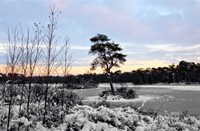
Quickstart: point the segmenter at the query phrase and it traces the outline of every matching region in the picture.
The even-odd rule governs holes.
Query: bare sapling
[[[21,112],[22,108],[23,101],[24,101],[23,97],[24,97],[25,84],[25,80],[27,76],[27,72],[28,60],[28,52],[26,52],[27,47],[28,49],[27,45],[28,45],[24,35],[25,35],[20,25],[20,30],[21,32],[20,37],[21,41],[20,45],[21,44],[20,46],[21,56],[19,60],[19,64],[18,64],[20,68],[20,71],[22,74],[21,82],[22,81],[20,93],[19,112]],[[29,31],[28,29],[27,35],[29,35]],[[21,117],[19,113],[19,118]]]
[[[67,86],[67,77],[71,68],[72,58],[72,57],[69,53],[69,38],[66,37],[65,40],[65,44],[63,48],[64,60],[63,62],[64,66],[62,69],[63,69],[63,73],[64,81],[62,88],[62,101],[61,103],[63,113],[64,111],[64,99],[65,99],[64,97],[65,89]]]
[[[55,8],[55,5],[52,5],[50,8],[49,23],[46,28],[44,26],[44,41],[45,49],[43,52],[44,73],[44,74],[46,78],[46,86],[44,98],[45,99],[44,110],[43,124],[47,123],[46,122],[46,116],[48,113],[48,106],[47,108],[48,100],[48,96],[49,86],[50,76],[55,73],[56,73],[61,63],[59,57],[60,56],[62,51],[63,51],[63,47],[61,46],[58,47],[56,35],[57,26],[59,15],[61,12]]]
[[[11,81],[7,87],[8,97],[8,112],[7,127],[7,131],[11,130],[10,129],[10,125],[11,113],[12,106],[14,102],[15,97],[16,93],[15,95],[16,88],[14,88],[14,85],[15,75],[13,74],[17,73],[18,69],[18,65],[19,59],[21,55],[21,52],[19,46],[20,40],[19,33],[20,33],[17,27],[11,30],[8,30],[8,38],[7,55],[7,71],[9,74],[9,78]]]
[[[40,45],[43,38],[42,32],[41,31],[38,25],[35,23],[36,30],[35,30],[32,38],[29,34],[28,32],[27,35],[26,40],[27,46],[26,50],[27,54],[28,74],[29,79],[28,84],[28,92],[27,109],[27,117],[29,121],[29,111],[31,98],[32,86],[32,82],[34,81],[32,81],[35,70],[40,58],[40,55],[42,50]]]

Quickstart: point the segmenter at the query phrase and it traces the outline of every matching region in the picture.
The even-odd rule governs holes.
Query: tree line
[[[167,66],[169,67],[148,68],[144,69],[140,68],[136,70],[132,70],[131,72],[121,72],[120,70],[113,72],[112,73],[112,77],[113,75],[112,81],[116,83],[121,82],[130,82],[136,84],[146,84],[167,83],[184,83],[189,84],[196,83],[200,83],[200,63],[190,62],[184,61],[180,61],[178,65],[174,65],[174,64]],[[50,76],[49,81],[51,83],[66,83],[64,82],[71,83],[75,83],[79,84],[83,83],[87,81],[90,81],[94,83],[105,83],[109,82],[106,74],[97,74],[95,73],[91,74],[87,73],[89,74],[75,75],[68,75],[66,78],[62,76]],[[45,83],[45,76],[34,76],[33,78],[33,82],[36,83]],[[0,79],[5,82],[9,80],[11,74],[2,74],[0,75]],[[22,75],[18,74],[12,74],[15,75],[16,80],[20,80],[22,79]],[[26,82],[29,78],[29,77],[25,78],[27,79]],[[23,81],[18,81],[21,82]]]
[[[112,73],[113,78],[113,82],[130,82],[134,84],[147,84],[166,83],[184,83],[189,84],[196,83],[200,83],[200,63],[190,62],[184,61],[180,61],[178,65],[173,65],[175,64],[170,65],[167,67],[149,68],[145,68],[147,69],[140,68],[136,70],[132,70],[131,72],[122,72],[119,70]],[[100,83],[108,82],[107,77],[106,78],[105,74],[85,74],[83,75],[79,75],[80,78],[78,79],[93,79],[95,82]]]

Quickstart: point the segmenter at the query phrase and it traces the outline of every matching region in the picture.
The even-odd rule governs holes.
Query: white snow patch
[[[131,83],[120,83],[122,84],[118,83],[113,83],[113,86],[117,88],[118,87],[122,87],[123,86],[128,87],[132,87],[135,86]],[[108,83],[100,83],[98,86],[99,88],[106,87],[110,88],[110,84]]]
[[[121,98],[117,100],[115,99],[110,99],[112,98],[108,99],[107,98],[106,101],[111,102],[136,102],[145,101],[145,102],[150,100],[157,99],[159,99],[157,97],[159,96],[149,96],[141,95],[137,98],[131,99],[127,99]],[[105,100],[104,98],[97,96],[92,96],[88,97],[82,101],[100,101]]]
[[[141,126],[137,126],[139,127],[136,127],[135,131],[144,131],[144,128]]]
[[[200,91],[200,86],[173,86],[172,89],[175,90],[188,91]]]
[[[170,84],[172,85],[141,85],[138,87],[143,88],[165,88],[174,90],[189,91],[200,91],[200,85],[176,85]]]

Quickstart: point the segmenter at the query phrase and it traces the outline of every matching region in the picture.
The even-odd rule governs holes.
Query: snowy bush
[[[156,117],[158,114],[158,110],[153,109],[144,107],[140,107],[136,109],[138,112],[144,115],[148,115],[154,117]]]
[[[76,104],[80,104],[81,102],[81,98],[75,93],[71,91],[63,90],[57,90],[51,89],[49,92],[48,106],[47,110],[46,121],[44,126],[48,128],[55,127],[59,127],[57,126],[64,122],[63,121],[65,115],[70,113],[70,111]],[[43,120],[44,114],[44,103],[43,100],[39,106],[38,103],[32,103],[30,104],[29,113],[29,120],[33,121],[34,124]],[[27,118],[27,107],[25,103],[22,107],[22,109],[19,114],[21,116],[19,117],[23,117]]]
[[[87,106],[74,106],[72,114],[66,115],[65,118],[65,125],[67,125],[66,130],[70,128],[70,129],[77,130],[89,131],[92,130],[99,131],[103,130],[108,131],[112,130],[121,131],[125,131],[130,130],[130,131],[142,129],[145,130],[195,130],[199,130],[200,126],[200,120],[193,116],[189,116],[187,117],[188,119],[184,121],[179,121],[179,115],[160,116],[160,115],[152,117],[152,116],[141,114],[136,111],[132,108],[128,107],[122,108],[117,108],[111,109],[103,106],[97,107],[99,108],[94,108]],[[192,123],[188,125],[188,121],[192,121]]]
[[[41,121],[38,114],[34,114],[33,112],[39,112],[40,109],[36,109],[37,105],[32,104],[31,107],[34,110],[31,114],[30,120],[24,117],[18,118],[17,113],[13,113],[11,121],[11,128],[16,131],[20,123],[19,131],[25,131],[28,127],[30,131],[89,131],[141,131],[156,130],[162,131],[169,130],[173,131],[180,130],[190,130],[195,131],[200,130],[200,119],[197,117],[189,115],[182,117],[180,113],[170,113],[166,115],[159,115],[155,116],[151,115],[148,115],[144,113],[140,113],[136,110],[130,107],[119,108],[115,108],[111,109],[103,106],[100,106],[96,108],[90,106],[82,105],[77,105],[70,109],[70,113],[64,115],[63,121],[59,121],[59,117],[62,113],[60,109],[56,108],[52,109],[52,110],[47,117],[49,121],[48,125],[42,125]],[[5,124],[6,116],[6,110],[1,108],[0,111],[0,117],[1,121],[0,126],[0,130],[5,131],[6,123]],[[57,116],[52,116],[57,114]],[[4,124],[1,123],[4,121]],[[35,116],[36,118],[32,117]]]
[[[32,101],[34,102],[38,102],[39,105],[41,101],[44,100],[45,88],[46,88],[44,84],[35,84],[32,88],[32,95],[33,93],[32,97]]]
[[[107,107],[110,107],[110,104],[105,100],[100,100],[102,101],[98,101],[92,104],[92,108],[93,107],[97,108],[101,106]]]
[[[131,88],[123,87],[118,88],[116,90],[116,94],[117,94],[121,96],[126,99],[131,99],[136,98],[136,90]]]
[[[137,97],[136,90],[136,89],[124,87],[121,87],[117,88],[114,94],[109,90],[104,91],[100,94],[99,95],[99,96],[109,100],[113,100],[126,99],[133,99]]]
[[[71,108],[77,104],[81,104],[81,99],[76,93],[72,91],[64,90],[60,89],[60,90],[55,91],[49,101],[51,102],[51,106],[56,105],[65,106],[61,108],[65,108],[66,111]]]
[[[8,108],[7,108],[4,106],[0,108],[0,130],[6,130],[8,115]],[[19,115],[18,108],[17,106],[13,106],[10,113],[10,121],[11,119],[10,124],[10,128],[17,122],[13,122],[18,119],[18,113]]]

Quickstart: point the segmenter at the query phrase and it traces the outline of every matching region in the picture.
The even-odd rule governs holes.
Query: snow
[[[26,127],[35,124],[33,129],[37,131],[63,131],[68,130],[72,127],[77,127],[82,131],[88,131],[92,130],[99,131],[103,130],[106,131],[121,131],[134,130],[138,131],[153,130],[158,130],[162,131],[169,130],[174,130],[178,129],[187,131],[192,130],[200,130],[200,119],[194,116],[186,115],[178,113],[171,113],[163,115],[159,115],[155,116],[142,114],[130,107],[124,107],[112,108],[112,109],[102,106],[95,108],[85,105],[77,105],[71,109],[71,114],[65,115],[64,122],[60,124],[56,127],[47,128],[42,125],[41,121],[36,121],[38,120],[36,116],[32,115],[29,122],[25,117],[18,118],[18,114],[19,106],[14,104],[12,111],[11,125],[15,125],[16,123],[20,123]],[[138,98],[132,99],[124,99],[120,97],[116,96],[117,97],[111,96],[107,97],[106,101],[111,102],[142,102],[141,108],[143,107],[147,101],[151,101],[155,100],[160,99],[167,101],[173,101],[175,98],[169,95],[160,96],[154,95],[139,95]],[[197,85],[191,86],[193,85],[140,85],[135,87],[146,88],[168,88],[172,90],[193,91],[200,91],[200,87]],[[7,107],[0,104],[0,118],[1,122],[6,123],[6,118],[5,120],[8,111]],[[98,102],[106,99],[97,96],[86,97],[84,101],[93,101]],[[118,84],[114,85],[118,87],[124,86],[132,88],[134,86],[130,83],[126,85]],[[100,84],[98,88],[109,88],[109,84]],[[0,126],[0,130],[6,129],[6,124],[4,126]]]
[[[144,128],[140,126],[136,127],[135,131],[144,131]]]
[[[138,88],[159,88],[157,89],[161,88],[165,88],[174,90],[187,91],[200,91],[200,85],[198,84],[189,85],[183,84],[161,84],[145,85],[134,85],[131,83],[120,84],[114,83],[113,86],[117,88],[120,87],[125,86],[123,87]],[[98,88],[103,88],[107,89],[111,87],[110,86],[108,83],[102,83],[98,85]]]
[[[200,85],[175,85],[171,84],[173,85],[141,85],[138,87],[143,88],[165,88],[173,90],[188,91],[200,91]]]
[[[131,87],[135,86],[131,83],[113,83],[113,86],[117,88],[118,87],[126,86],[127,87]],[[97,86],[100,88],[110,88],[110,84],[108,83],[101,83]]]
[[[172,89],[174,90],[187,91],[200,91],[200,86],[173,86]]]
[[[50,131],[42,125],[41,122],[37,122],[35,130],[38,131]]]
[[[157,96],[140,95],[138,98],[130,99],[126,99],[122,98],[118,99],[113,99],[113,97],[108,97],[106,100],[108,102],[136,102],[147,101],[152,100],[156,98],[157,100]],[[96,101],[96,102],[100,101],[105,100],[105,99],[101,97],[97,96],[92,96],[88,97],[82,101]]]
[[[180,118],[180,114],[170,114],[167,116],[158,116],[152,117],[154,116],[144,115],[139,113],[132,108],[128,107],[122,108],[116,108],[112,109],[102,106],[97,108],[93,108],[85,105],[81,106],[77,105],[73,110],[75,114],[81,114],[80,112],[82,112],[82,114],[86,114],[88,115],[78,115],[77,121],[79,121],[79,126],[83,126],[82,131],[88,131],[92,130],[99,131],[103,130],[106,131],[119,131],[134,130],[138,131],[153,130],[172,130],[178,128],[180,128],[184,130],[197,130],[200,125],[200,120],[193,116],[184,117],[187,119],[182,119]],[[70,120],[72,115],[66,115],[70,118]],[[134,123],[138,123],[139,124],[134,124]]]
[[[200,124],[200,119],[194,116],[186,115],[188,116],[183,116],[179,113],[173,113],[165,115],[146,115],[138,112],[132,108],[131,107],[127,107],[121,108],[123,107],[113,108],[109,108],[102,106],[95,108],[85,105],[77,105],[71,109],[71,113],[65,116],[64,122],[60,124],[56,127],[47,128],[42,125],[41,121],[39,121],[35,122],[35,127],[34,125],[33,130],[40,131],[56,131],[75,130],[72,128],[76,128],[76,130],[85,131],[92,131],[90,130],[99,131],[126,131],[133,130],[137,131],[156,130],[162,131],[169,130],[174,130],[178,129],[187,131],[192,130],[199,130]],[[15,123],[17,122],[22,123],[25,127],[30,125],[33,124],[32,119],[29,122],[26,117],[22,117],[11,121]],[[2,114],[4,110],[0,110],[0,114]],[[0,126],[0,130],[3,129]]]
[[[14,122],[25,124],[23,125],[25,126],[27,126],[33,123],[30,121],[28,121],[28,119],[24,117],[22,117],[16,120],[11,121]]]
[[[105,99],[105,98],[97,96],[93,96],[87,97],[83,100],[81,101],[86,102],[93,102],[97,103],[103,101],[115,103],[136,103],[141,102],[141,106],[139,108],[145,107],[146,102],[160,100],[164,101],[168,101],[170,102],[176,100],[173,96],[169,95],[157,96],[159,95],[140,95],[136,98],[132,99],[125,99],[121,97],[118,98],[120,99],[116,99],[116,96],[110,96]]]

